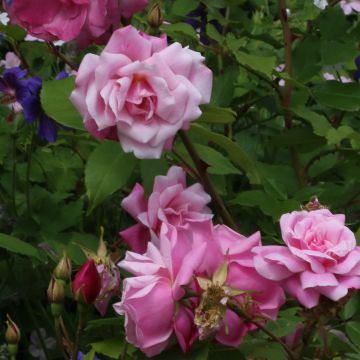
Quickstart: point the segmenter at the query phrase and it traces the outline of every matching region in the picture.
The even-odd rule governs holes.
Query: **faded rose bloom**
[[[200,337],[215,336],[216,340],[224,345],[238,347],[243,337],[250,331],[257,330],[256,326],[243,320],[234,312],[226,307],[228,300],[235,300],[250,317],[255,317],[258,321],[275,320],[279,309],[285,303],[285,296],[280,286],[275,282],[266,279],[257,273],[254,266],[252,249],[262,244],[259,231],[248,238],[223,225],[217,225],[213,231],[213,237],[216,247],[207,252],[206,276],[196,277],[203,291],[201,302],[195,313],[195,321],[199,328]]]
[[[345,219],[344,215],[335,215],[326,209],[313,211],[297,211],[283,215],[280,220],[282,237],[287,247],[281,246],[265,246],[254,249],[256,255],[254,260],[256,269],[259,273],[266,278],[280,282],[285,291],[298,300],[304,307],[311,308],[318,305],[321,294],[331,300],[337,301],[346,295],[351,288],[360,289],[360,247],[356,246],[356,239],[351,230],[344,225]]]
[[[114,308],[117,313],[125,316],[125,327],[128,342],[139,348],[148,356],[155,356],[164,350],[170,342],[170,338],[174,331],[180,342],[184,346],[184,350],[188,349],[189,337],[193,339],[194,335],[191,329],[191,316],[178,301],[183,297],[185,293],[182,286],[191,282],[192,276],[202,261],[206,248],[205,242],[193,247],[182,257],[177,256],[176,249],[183,246],[187,243],[174,227],[168,227],[164,224],[161,230],[158,248],[151,242],[147,243],[147,252],[142,255],[128,251],[124,260],[117,265],[134,275],[134,277],[126,278],[123,282],[123,290],[121,302],[114,304]]]
[[[201,184],[197,183],[191,186],[187,187],[186,182],[186,174],[182,168],[174,166],[169,169],[167,176],[157,176],[154,181],[153,190],[148,199],[145,198],[143,187],[137,183],[132,191],[122,202],[122,207],[139,223],[119,233],[133,251],[143,253],[146,251],[147,243],[150,239],[150,230],[158,234],[163,223],[170,224],[176,227],[185,228],[189,227],[191,222],[199,222],[211,219],[212,215],[207,206],[211,199],[209,195],[205,193]]]
[[[356,12],[360,12],[360,1],[356,0],[344,0],[340,1],[340,6],[342,9],[345,15],[349,15],[350,14],[354,11]]]
[[[183,47],[178,43],[167,46],[166,36],[154,37],[138,32],[134,27],[128,26],[115,31],[101,55],[87,54],[80,65],[76,80],[76,86],[71,96],[71,100],[83,117],[85,126],[90,133],[96,137],[119,141],[125,152],[133,152],[137,158],[159,158],[163,150],[171,147],[175,134],[181,129],[187,130],[192,122],[201,115],[199,104],[209,103],[212,84],[212,73],[203,63],[204,59],[199,53]]]
[[[111,262],[108,264],[101,263],[96,265],[96,268],[100,276],[101,282],[101,289],[97,297],[95,302],[95,306],[102,316],[105,316],[109,303],[112,297],[118,295],[120,291],[120,273],[118,268]]]

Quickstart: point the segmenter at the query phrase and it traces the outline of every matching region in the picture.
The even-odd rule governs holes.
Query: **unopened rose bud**
[[[326,208],[326,207],[322,205],[319,201],[317,197],[313,197],[307,204],[303,206],[303,209],[308,211],[312,211]]]
[[[104,235],[104,229],[105,228],[101,227],[101,234],[97,251],[97,256],[102,259],[103,259],[107,256],[108,250],[107,252],[107,247],[103,239]]]
[[[60,280],[57,280],[57,279],[53,277],[50,282],[49,285],[47,292],[48,300],[52,303],[63,303],[65,299],[65,290],[63,285]]]
[[[76,275],[72,283],[72,290],[74,298],[78,303],[85,304],[90,304],[94,303],[101,289],[101,279],[98,273],[95,263],[93,259],[89,259],[80,269]]]
[[[12,320],[8,314],[6,323],[7,327],[5,334],[5,341],[9,344],[18,344],[20,340],[21,336],[21,335],[20,331],[17,325]]]
[[[63,256],[57,265],[54,271],[54,275],[57,279],[65,281],[69,280],[71,276],[72,268],[70,259],[64,254]]]
[[[150,9],[148,13],[147,20],[150,26],[156,28],[160,27],[163,21],[163,17],[161,8],[159,4],[158,3],[154,3],[154,4]]]

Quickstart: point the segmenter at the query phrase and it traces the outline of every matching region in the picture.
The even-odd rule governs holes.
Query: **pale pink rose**
[[[223,285],[235,290],[248,292],[233,296],[241,304],[246,311],[248,315],[263,322],[267,320],[275,320],[280,307],[285,303],[285,297],[283,291],[277,283],[269,280],[259,275],[255,269],[253,261],[254,255],[252,249],[262,244],[259,231],[247,238],[224,225],[217,225],[214,229],[214,240],[222,256],[221,262],[219,262],[219,257],[213,255],[215,251],[207,252],[210,260],[207,273],[209,278],[213,275],[215,270],[226,260],[228,264],[227,276]],[[258,330],[256,326],[243,320],[231,310],[227,309],[224,319],[220,323],[215,335],[216,340],[224,345],[238,347],[243,337],[250,331]]]
[[[76,86],[71,96],[72,101],[83,117],[85,126],[90,133],[97,137],[120,141],[125,152],[133,152],[139,158],[159,158],[163,150],[171,147],[175,134],[181,129],[187,130],[192,122],[201,115],[199,104],[209,103],[212,84],[212,73],[203,63],[204,59],[199,53],[183,47],[178,43],[167,46],[166,36],[154,37],[140,33],[131,25],[117,30],[113,33],[106,47],[100,55],[88,54],[84,57],[77,75]]]
[[[163,223],[172,225],[179,228],[188,228],[192,222],[201,222],[212,218],[212,214],[206,205],[210,202],[211,198],[203,189],[202,184],[196,183],[188,187],[186,186],[186,174],[182,168],[174,166],[169,169],[167,176],[157,176],[154,181],[153,190],[148,199],[145,198],[143,187],[137,183],[132,191],[122,202],[122,207],[139,223],[121,232],[120,235],[126,242],[132,251],[142,253],[146,251],[147,243],[150,239],[150,231],[158,234]]]
[[[148,4],[148,0],[120,0],[120,7],[121,15],[125,17],[126,18],[130,18],[134,13],[142,11],[147,5]]]
[[[335,215],[326,209],[313,211],[297,211],[283,215],[280,220],[282,237],[287,246],[265,246],[254,249],[256,255],[254,261],[256,269],[262,276],[272,280],[279,281],[285,290],[307,308],[311,308],[318,305],[321,294],[335,302],[345,296],[350,288],[360,289],[360,247],[356,246],[355,237],[351,230],[344,225],[345,219],[344,215]]]
[[[120,22],[120,10],[118,0],[100,0],[96,1],[86,0],[54,0],[50,1],[36,0],[17,0],[10,3],[3,1],[3,5],[8,12],[12,22],[26,28],[31,35],[47,41],[61,40],[66,41],[72,40],[78,38],[79,45],[84,46],[93,41],[104,44],[109,38],[111,34],[111,30],[118,26]]]
[[[180,259],[174,257],[176,243],[182,243],[182,238],[177,236],[176,228],[170,229],[164,223],[159,239],[159,247],[155,246],[153,242],[149,242],[146,253],[142,255],[127,251],[125,259],[117,265],[134,275],[134,277],[126,278],[123,283],[122,301],[113,306],[117,313],[125,316],[125,327],[128,342],[139,348],[148,356],[154,356],[160,353],[169,345],[171,336],[174,332],[179,339],[180,344],[184,344],[185,348],[190,341],[188,337],[194,337],[189,322],[190,315],[178,301],[183,297],[185,293],[182,286],[191,282],[192,276],[202,261],[206,248],[205,243],[188,251],[186,255]]]
[[[0,63],[0,65],[5,67],[7,69],[15,67],[19,67],[21,64],[21,60],[17,57],[15,53],[11,52],[7,52],[5,56],[5,60],[1,60]]]
[[[344,0],[340,1],[340,6],[342,9],[345,15],[349,15],[350,14],[354,11],[356,12],[360,12],[360,1],[356,0]]]
[[[98,295],[94,304],[95,306],[102,316],[105,316],[109,303],[112,297],[118,295],[120,292],[120,271],[113,263],[109,263],[108,265],[101,263],[100,264],[96,264],[96,268],[100,276],[101,282],[101,289],[99,295]]]

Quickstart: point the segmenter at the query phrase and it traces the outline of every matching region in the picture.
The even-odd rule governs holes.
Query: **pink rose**
[[[96,1],[86,0],[53,0],[49,1],[37,0],[16,0],[8,4],[7,0],[2,2],[10,17],[12,22],[26,28],[30,34],[36,37],[47,41],[62,40],[66,41],[77,39],[79,45],[83,47],[94,41],[103,44],[108,40],[111,34],[111,29],[118,27],[121,14],[118,0],[100,0]],[[144,1],[134,1],[140,5],[135,8],[139,9],[144,5]],[[126,8],[122,10],[126,13]]]
[[[271,280],[280,281],[283,287],[290,295],[294,297],[303,305],[308,308],[316,306],[319,302],[320,294],[334,301],[338,300],[345,296],[350,288],[360,289],[360,249],[356,244],[355,235],[344,225],[345,219],[344,215],[334,215],[329,210],[323,209],[322,210],[293,212],[282,216],[280,222],[282,237],[287,246],[266,246],[255,248],[255,268],[263,276]]]
[[[243,337],[249,332],[258,329],[252,324],[246,322],[224,305],[231,299],[240,304],[245,312],[251,317],[267,320],[275,320],[279,309],[285,303],[285,296],[280,286],[275,282],[265,279],[256,272],[253,262],[254,255],[252,249],[261,244],[260,233],[258,232],[247,238],[224,225],[219,225],[214,227],[213,238],[221,257],[217,256],[214,248],[206,253],[208,257],[206,276],[200,276],[205,286],[203,297],[210,296],[215,293],[223,294],[218,304],[212,300],[214,307],[208,313],[201,308],[201,303],[196,313],[196,321],[199,327],[200,336],[205,337],[209,335],[215,335],[216,340],[224,345],[238,347]],[[218,313],[217,323],[213,318],[212,328],[208,324],[208,318]],[[215,275],[226,263],[221,276]],[[208,296],[206,289],[216,290],[210,291]]]
[[[181,129],[188,129],[191,123],[201,115],[199,104],[209,103],[212,83],[212,73],[203,63],[204,58],[198,53],[182,46],[178,42],[168,46],[166,37],[154,37],[138,32],[132,25],[117,30],[113,33],[106,47],[100,55],[87,54],[82,61],[76,80],[76,86],[71,96],[72,101],[84,119],[85,126],[91,134],[99,138],[119,140],[125,152],[133,152],[139,158],[159,158],[164,148],[170,148],[175,135]]]
[[[194,337],[191,327],[191,315],[178,301],[183,297],[184,293],[182,286],[190,282],[193,274],[201,262],[206,248],[206,244],[192,248],[183,258],[175,257],[175,243],[182,243],[182,238],[177,236],[176,228],[170,229],[164,224],[159,239],[159,248],[149,241],[146,253],[142,255],[137,253],[127,252],[125,259],[117,265],[134,275],[134,277],[126,278],[123,283],[122,301],[113,306],[117,313],[125,316],[125,326],[128,342],[139,348],[148,356],[155,356],[164,350],[170,342],[170,338],[174,331],[185,350]]]
[[[145,198],[143,187],[137,183],[132,191],[122,202],[122,207],[139,223],[119,233],[133,251],[141,253],[145,252],[147,247],[147,243],[150,239],[150,230],[158,234],[163,223],[172,225],[179,228],[189,227],[191,222],[200,222],[211,219],[212,215],[210,211],[206,206],[211,200],[210,196],[204,192],[202,185],[196,183],[191,186],[187,187],[186,182],[186,173],[179,167],[173,166],[169,170],[166,176],[157,176],[154,181],[153,190],[148,199]]]
[[[119,295],[120,289],[120,273],[118,268],[110,261],[108,265],[103,263],[96,264],[96,268],[100,276],[101,282],[101,289],[98,295],[94,304],[95,306],[102,316],[105,316],[108,306],[109,302],[113,296]]]

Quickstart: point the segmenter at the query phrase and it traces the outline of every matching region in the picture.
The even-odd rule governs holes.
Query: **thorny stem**
[[[174,147],[172,150],[172,151],[174,155],[178,158],[189,171],[197,180],[201,181],[201,180],[198,173],[196,171],[184,158]]]
[[[63,355],[65,360],[66,358],[66,357],[64,349],[62,335],[60,323],[59,317],[55,317],[57,318],[54,318],[54,323],[55,331],[58,347]]]
[[[284,41],[285,57],[285,70],[289,77],[292,78],[293,72],[292,49],[292,34],[289,25],[288,20],[288,16],[286,10],[286,0],[278,0],[279,11],[279,15],[282,26],[283,32]],[[280,97],[284,111],[285,128],[289,130],[292,126],[292,117],[291,106],[293,87],[290,81],[286,78],[284,91]],[[290,147],[291,156],[295,171],[297,175],[299,182],[300,186],[306,186],[307,183],[306,174],[300,161],[299,155],[294,147]]]
[[[49,41],[48,40],[47,45],[51,52],[69,66],[72,70],[77,71],[78,69],[78,67],[69,60],[65,55],[60,52],[54,44],[53,42]]]
[[[251,323],[266,334],[276,342],[279,343],[287,354],[289,359],[294,360],[295,360],[295,358],[290,348],[278,337],[261,324],[247,315],[245,311],[235,302],[230,300],[227,304],[227,307],[234,312],[240,317]]]
[[[16,157],[16,137],[15,133],[13,134],[12,135],[12,194],[13,212],[15,217],[17,217],[16,195],[16,170],[17,166]]]
[[[201,181],[206,191],[208,192],[212,199],[212,201],[217,212],[221,217],[224,223],[233,229],[238,230],[237,226],[235,222],[230,214],[226,208],[221,198],[213,185],[205,168],[202,163],[200,158],[196,150],[188,136],[182,129],[179,134],[196,167],[201,179]]]

